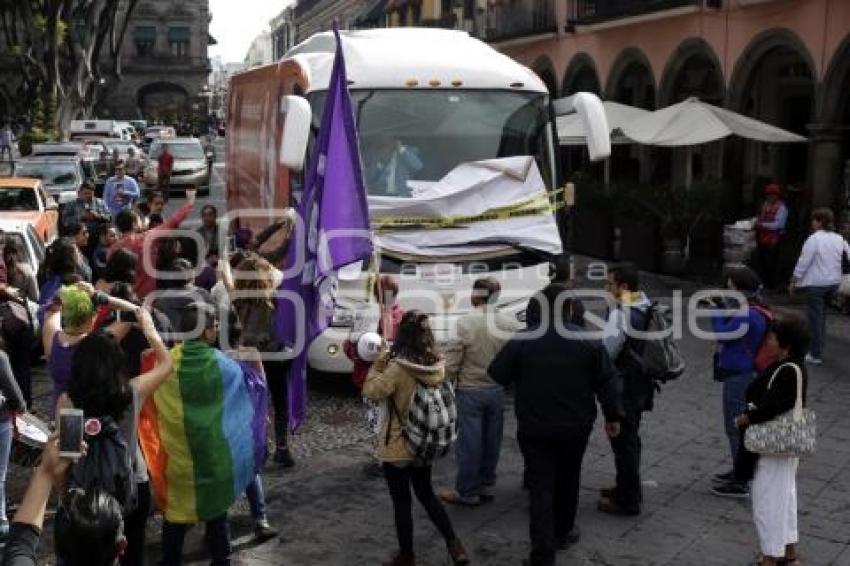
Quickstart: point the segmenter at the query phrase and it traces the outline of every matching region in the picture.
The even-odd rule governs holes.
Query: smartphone
[[[126,323],[134,323],[138,322],[137,316],[135,312],[131,311],[116,311],[116,321]]]
[[[72,409],[64,408],[59,410],[59,453],[60,457],[76,459],[82,455],[83,427],[83,411],[79,409]]]

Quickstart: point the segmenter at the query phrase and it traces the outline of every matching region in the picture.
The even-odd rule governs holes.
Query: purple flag
[[[281,286],[282,290],[298,295],[302,301],[304,317],[298,317],[299,311],[288,296],[278,299],[274,330],[282,343],[293,347],[299,335],[304,337],[303,346],[292,361],[288,386],[289,423],[292,429],[297,429],[305,417],[307,353],[310,343],[327,328],[332,317],[338,270],[345,265],[370,258],[373,250],[371,241],[366,194],[362,174],[358,140],[347,79],[341,40],[335,24],[334,29],[337,46],[328,92],[317,140],[307,173],[302,200],[296,210],[303,221],[295,230],[306,230],[306,234],[293,234],[285,266],[290,270],[300,256],[303,260],[303,268],[296,273],[288,273]]]

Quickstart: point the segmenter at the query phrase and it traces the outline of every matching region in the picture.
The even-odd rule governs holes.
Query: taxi
[[[0,178],[0,220],[8,220],[28,223],[34,228],[36,233],[46,246],[57,237],[59,212],[57,204],[54,199],[49,197],[41,180],[32,178],[14,177]]]

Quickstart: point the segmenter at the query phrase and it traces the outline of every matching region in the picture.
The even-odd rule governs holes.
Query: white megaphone
[[[372,362],[376,360],[380,354],[383,348],[383,340],[380,335],[375,332],[366,332],[361,335],[357,341],[356,349],[359,358],[367,362]]]

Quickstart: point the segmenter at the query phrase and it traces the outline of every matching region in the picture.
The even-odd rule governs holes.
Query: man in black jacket
[[[529,304],[527,315],[528,330],[518,333],[495,358],[488,371],[493,380],[505,386],[515,384],[515,407],[518,424],[518,436],[527,469],[530,495],[530,518],[531,556],[526,563],[534,566],[555,564],[555,550],[565,548],[579,539],[574,527],[580,480],[581,464],[597,413],[596,399],[602,406],[606,421],[606,431],[611,438],[618,434],[621,415],[616,373],[605,349],[600,342],[582,338],[582,329],[570,323],[573,304],[561,294],[569,292],[565,286],[552,284],[534,296]]]

